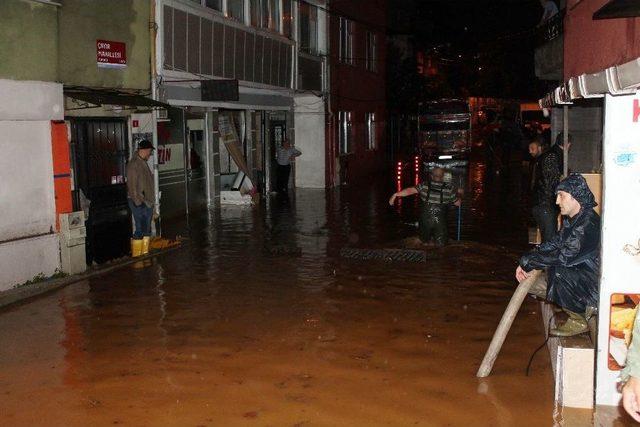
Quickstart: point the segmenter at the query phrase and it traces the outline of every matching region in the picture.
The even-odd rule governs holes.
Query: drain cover
[[[371,249],[349,248],[342,248],[340,252],[341,257],[350,259],[354,259],[366,261],[371,260],[381,260],[389,262],[395,261],[406,262],[426,262],[426,251],[403,249]]]
[[[274,256],[281,256],[285,255],[292,256],[300,256],[302,252],[301,248],[295,246],[287,245],[269,245],[264,248],[267,255]]]

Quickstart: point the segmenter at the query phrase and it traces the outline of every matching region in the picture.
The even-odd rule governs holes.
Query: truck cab
[[[425,162],[468,161],[471,145],[471,116],[468,101],[460,99],[442,99],[423,103],[418,120],[418,149],[420,154]]]

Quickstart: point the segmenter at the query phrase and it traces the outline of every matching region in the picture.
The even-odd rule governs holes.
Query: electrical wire
[[[546,338],[542,344],[537,348],[535,349],[530,358],[525,371],[526,376],[529,376],[532,363],[535,356],[538,352],[540,350],[547,344],[550,338],[550,336],[548,332],[551,326],[551,321],[555,318],[556,314],[554,312],[549,319],[546,332]]]

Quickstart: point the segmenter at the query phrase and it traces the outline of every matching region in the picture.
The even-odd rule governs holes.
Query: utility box
[[[65,214],[60,214],[60,242],[61,264],[63,272],[70,274],[77,274],[86,271],[86,250],[85,248],[86,234],[85,220],[83,211],[79,211]]]

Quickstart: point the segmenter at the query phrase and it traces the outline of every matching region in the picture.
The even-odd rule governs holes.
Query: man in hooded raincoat
[[[597,204],[584,178],[578,174],[572,174],[558,184],[556,191],[556,201],[563,216],[562,225],[557,235],[551,241],[545,242],[523,256],[516,271],[516,277],[519,282],[527,278],[533,269],[547,270],[547,283],[546,296],[543,289],[531,291],[538,296],[542,296],[561,307],[569,314],[569,318],[565,324],[550,331],[550,335],[559,336],[571,336],[589,331],[588,322],[594,315],[598,304],[600,256],[600,217],[593,209]]]

